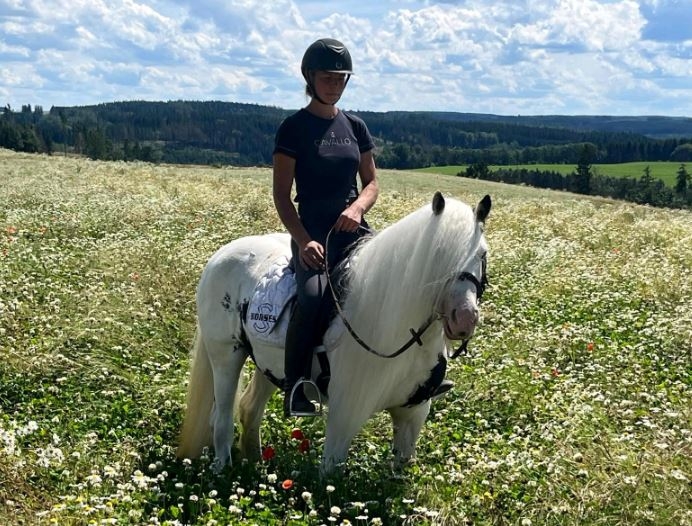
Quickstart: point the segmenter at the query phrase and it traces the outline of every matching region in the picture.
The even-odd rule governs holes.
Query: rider
[[[291,236],[291,246],[297,281],[297,300],[288,328],[285,347],[284,413],[315,414],[315,407],[301,389],[296,389],[291,406],[291,391],[299,380],[310,377],[313,348],[318,345],[329,320],[331,294],[325,294],[328,286],[325,271],[325,263],[332,269],[346,257],[348,247],[363,234],[362,226],[367,226],[363,216],[374,204],[378,195],[373,140],[363,120],[336,107],[352,73],[352,60],[348,50],[338,39],[322,38],[311,44],[304,53],[301,68],[310,100],[306,107],[286,118],[277,131],[273,156],[273,196],[278,215]],[[294,181],[296,187],[295,206],[290,197]],[[326,248],[326,237],[332,226],[334,231]],[[362,183],[358,193],[357,175]],[[325,262],[325,248],[330,260]]]

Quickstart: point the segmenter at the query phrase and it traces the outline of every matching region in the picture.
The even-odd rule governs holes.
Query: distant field
[[[663,180],[666,185],[674,187],[676,175],[681,163],[677,162],[630,162],[632,163],[608,164],[596,164],[592,165],[593,172],[601,176],[620,177],[628,177],[638,179],[643,175],[645,168],[649,166],[652,177]],[[494,170],[499,168],[512,169],[522,169],[522,168],[545,171],[556,171],[564,175],[574,172],[577,166],[570,164],[526,164],[505,166],[491,165],[489,169]],[[467,166],[457,166],[447,166],[433,167],[415,170],[421,172],[436,173],[448,175],[455,175]]]

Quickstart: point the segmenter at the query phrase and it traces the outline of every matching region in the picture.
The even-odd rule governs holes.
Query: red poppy
[[[266,446],[262,451],[262,460],[267,461],[271,459],[275,456],[275,452],[274,448],[270,446]]]
[[[298,447],[299,452],[304,453],[310,450],[310,441],[307,439],[303,439],[300,443]]]
[[[298,428],[294,428],[291,432],[291,439],[299,440],[303,440],[305,438],[303,432]]]
[[[293,486],[293,482],[291,479],[287,479],[282,482],[281,486],[284,490],[288,490],[292,488]]]
[[[592,352],[594,349],[594,344],[593,342],[589,342],[586,347],[587,351]]]

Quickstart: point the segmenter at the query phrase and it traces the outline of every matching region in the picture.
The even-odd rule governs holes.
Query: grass
[[[219,475],[210,472],[210,458],[180,462],[173,455],[182,414],[190,344],[195,324],[194,289],[205,261],[220,245],[235,237],[281,229],[271,204],[270,173],[265,169],[222,169],[100,162],[0,152],[0,524],[62,524],[455,525],[690,525],[692,465],[692,276],[692,214],[439,175],[381,171],[381,197],[368,219],[378,229],[427,202],[436,188],[473,204],[487,192],[495,199],[488,226],[491,284],[483,308],[483,324],[472,342],[470,355],[451,364],[448,374],[458,385],[451,394],[435,402],[419,442],[417,463],[397,475],[389,468],[391,430],[385,416],[376,415],[354,442],[345,475],[322,481],[316,476],[325,428],[320,420],[290,422],[281,417],[279,396],[271,399],[263,430],[264,445],[276,454],[257,465],[239,462]]]
[[[675,187],[677,171],[682,163],[676,162],[630,162],[615,164],[593,164],[592,169],[595,174],[610,177],[639,179],[644,174],[644,170],[649,167],[652,178],[660,179],[669,187]],[[490,165],[490,170],[503,169],[523,169],[545,171],[554,171],[566,176],[576,170],[576,165],[562,164],[526,164],[506,166]],[[413,170],[417,172],[435,173],[447,175],[455,175],[467,168],[463,166],[444,166]]]

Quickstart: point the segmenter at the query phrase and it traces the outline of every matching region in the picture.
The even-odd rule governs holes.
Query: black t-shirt
[[[283,120],[276,134],[274,153],[282,153],[296,160],[295,173],[296,201],[302,204],[306,204],[312,201],[324,201],[337,200],[345,202],[357,196],[357,176],[361,153],[374,149],[374,142],[363,120],[340,110],[333,119],[324,119],[302,109]]]

